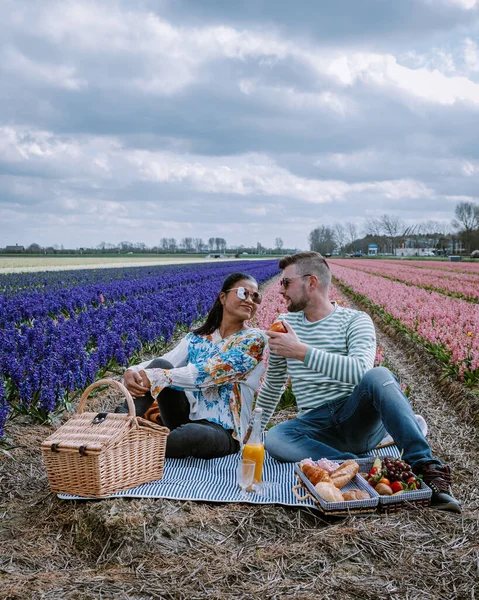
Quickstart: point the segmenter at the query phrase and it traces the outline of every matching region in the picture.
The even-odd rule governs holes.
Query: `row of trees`
[[[479,248],[479,204],[468,202],[460,202],[455,206],[454,217],[449,226],[438,221],[429,220],[408,226],[397,216],[385,214],[379,217],[366,220],[361,230],[351,221],[330,226],[323,225],[316,228],[309,233],[309,240],[310,248],[323,254],[331,254],[335,251],[341,253],[356,250],[367,252],[368,244],[377,244],[380,253],[387,253],[394,254],[396,248],[409,246],[415,248],[427,246],[435,248],[439,251],[463,251],[469,253],[473,250]]]
[[[214,252],[223,253],[227,252],[255,254],[282,253],[284,244],[282,238],[276,238],[274,248],[268,248],[259,242],[254,246],[249,247],[242,245],[228,247],[227,241],[220,237],[210,237],[206,243],[202,238],[185,237],[178,241],[174,237],[168,238],[164,237],[159,240],[159,244],[151,247],[142,242],[121,241],[118,245],[102,241],[98,246],[91,248],[66,249],[63,245],[55,245],[48,247],[43,247],[36,243],[32,243],[26,249],[22,246],[11,246],[4,249],[7,253],[45,254],[98,253],[112,254],[121,253],[125,254],[129,252],[138,253],[203,253]],[[289,249],[285,252],[294,251],[294,249]]]

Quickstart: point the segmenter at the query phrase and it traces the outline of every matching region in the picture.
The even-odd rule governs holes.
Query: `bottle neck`
[[[262,414],[255,413],[250,437],[247,444],[262,444],[262,433],[261,420]]]

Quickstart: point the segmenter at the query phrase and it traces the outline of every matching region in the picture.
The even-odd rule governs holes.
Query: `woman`
[[[235,272],[227,277],[216,300],[203,325],[186,335],[176,347],[162,357],[127,369],[124,375],[124,383],[134,398],[138,416],[143,416],[156,399],[163,424],[171,430],[167,440],[166,456],[177,458],[191,456],[208,459],[235,453],[240,449],[240,442],[244,437],[250,418],[255,391],[258,387],[263,370],[262,356],[266,343],[265,335],[261,329],[246,328],[245,322],[253,317],[261,300],[256,280],[251,276]],[[127,412],[127,407],[123,405],[120,412]]]

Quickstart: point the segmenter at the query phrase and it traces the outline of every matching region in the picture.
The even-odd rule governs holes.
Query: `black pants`
[[[193,457],[207,459],[221,457],[238,452],[240,448],[239,442],[232,437],[232,430],[226,430],[221,425],[205,420],[192,421],[189,417],[190,405],[186,394],[182,391],[171,388],[164,388],[157,397],[158,403],[163,424],[171,430],[167,438],[166,457],[175,458]],[[155,399],[148,392],[145,396],[134,399],[137,415],[143,416]],[[158,358],[148,364],[146,368],[157,368],[170,369],[174,366],[164,359]],[[128,408],[126,403],[117,412],[128,412]]]

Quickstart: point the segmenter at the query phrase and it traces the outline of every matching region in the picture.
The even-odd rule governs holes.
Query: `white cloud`
[[[93,172],[97,180],[104,178],[112,179],[119,185],[143,181],[177,185],[182,183],[197,191],[218,194],[234,194],[242,196],[279,196],[314,204],[320,204],[344,199],[347,194],[380,194],[393,199],[431,196],[431,192],[424,184],[408,179],[389,181],[369,181],[351,184],[339,180],[315,179],[300,177],[281,167],[265,155],[251,154],[229,157],[210,157],[183,155],[173,153],[126,149],[117,141],[113,140],[107,145],[104,140],[93,138],[79,142],[59,139],[51,133],[31,131],[27,134],[17,132],[11,128],[2,128],[0,132],[0,157],[14,165],[20,160],[32,162],[38,168],[52,172],[56,167],[56,175],[60,179],[74,168],[76,180],[85,180],[86,185],[91,185],[90,179]]]
[[[470,10],[475,9],[478,5],[478,0],[443,0],[447,3],[458,7],[465,10]]]
[[[476,42],[469,38],[467,38],[464,43],[464,60],[467,66],[471,71],[478,72],[479,70],[479,48]]]
[[[224,26],[176,27],[157,15],[139,10],[123,11],[111,4],[72,1],[67,3],[53,3],[36,6],[37,18],[33,23],[27,19],[27,8],[23,8],[24,14],[12,21],[19,31],[29,30],[30,35],[50,40],[69,55],[75,52],[81,66],[83,58],[89,64],[93,56],[98,65],[106,69],[112,57],[124,57],[126,61],[139,64],[134,76],[123,81],[111,74],[103,82],[104,87],[133,87],[145,93],[157,95],[169,95],[203,79],[203,67],[218,59],[240,61],[255,60],[260,67],[291,60],[313,68],[321,80],[326,76],[345,87],[350,87],[360,82],[371,87],[401,92],[428,102],[446,105],[461,101],[479,104],[479,85],[464,76],[448,76],[456,71],[453,55],[442,49],[433,49],[424,66],[413,68],[400,64],[394,54],[334,50],[308,45],[267,30],[258,31]],[[15,62],[27,77],[44,79],[76,90],[87,85],[88,73],[76,73],[75,67],[47,65],[12,51]],[[347,102],[332,89],[318,94],[285,88],[283,93],[292,107],[328,106],[334,111],[343,113]],[[470,39],[466,44],[466,61],[475,66],[477,46]],[[469,8],[473,7],[472,0],[455,0],[459,7]],[[242,92],[247,93],[244,82]]]
[[[241,92],[246,95],[261,99],[264,104],[268,104],[280,107],[286,107],[297,111],[321,109],[326,109],[339,115],[344,116],[355,111],[355,104],[351,99],[344,95],[329,91],[317,92],[302,92],[293,87],[264,85],[257,81],[241,79],[238,85]]]
[[[274,9],[263,19],[236,13],[197,6],[185,17],[183,4],[163,0],[154,2],[70,0],[4,0],[0,25],[0,151],[2,198],[7,236],[16,231],[30,238],[42,227],[42,234],[75,236],[75,227],[93,237],[140,238],[156,243],[160,229],[176,237],[230,233],[264,242],[269,228],[292,245],[303,246],[314,219],[329,223],[344,217],[359,221],[366,213],[403,212],[406,218],[443,218],[457,199],[474,198],[479,178],[479,159],[474,129],[479,101],[479,51],[476,37],[475,0],[435,0],[417,10],[422,20],[409,30],[384,20],[389,2],[376,22],[366,10],[363,22],[350,22],[347,33],[335,20],[334,4],[318,3],[316,10],[332,21],[331,32],[322,31],[323,22],[288,22],[282,11]],[[295,241],[288,242],[285,231],[294,232]],[[278,9],[286,9],[286,0],[278,0]],[[404,8],[394,11],[405,22]]]
[[[75,76],[76,71],[75,67],[42,62],[33,60],[25,56],[14,48],[8,47],[3,50],[0,56],[0,61],[1,69],[10,77],[19,77],[27,81],[70,90],[79,90],[87,86],[87,82],[83,79]]]
[[[343,55],[329,60],[322,58],[314,62],[318,69],[336,79],[344,86],[352,86],[359,81],[382,88],[396,89],[429,102],[447,105],[451,105],[459,101],[464,101],[479,105],[479,85],[463,76],[448,77],[436,69],[430,70],[423,67],[412,69],[399,64],[393,55],[368,53],[353,53]]]

